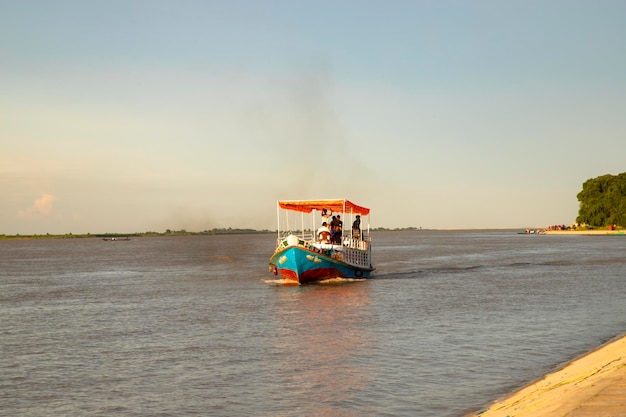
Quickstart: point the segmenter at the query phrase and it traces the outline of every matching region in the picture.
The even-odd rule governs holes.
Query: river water
[[[128,241],[106,242],[99,239],[0,240],[0,415],[35,416],[461,416],[537,378],[569,360],[626,331],[626,236],[521,236],[512,231],[417,231],[373,233],[375,278],[365,281],[327,283],[295,287],[280,285],[268,271],[267,262],[274,246],[275,235],[243,235],[137,238]]]

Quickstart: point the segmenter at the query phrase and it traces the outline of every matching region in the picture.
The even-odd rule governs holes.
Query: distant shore
[[[614,339],[585,355],[570,362],[558,370],[545,376],[505,398],[467,416],[494,417],[516,416],[521,417],[617,416],[626,415],[626,345],[626,334]]]
[[[542,234],[551,235],[623,235],[625,234],[624,230],[545,230]]]
[[[92,238],[109,239],[114,238],[118,239],[125,238],[156,237],[185,236],[198,236],[213,235],[236,234],[261,234],[276,233],[273,231],[266,230],[240,229],[226,228],[228,229],[215,229],[198,232],[189,232],[184,230],[174,231],[169,230],[163,233],[155,232],[116,233],[105,233],[93,234],[89,233],[83,234],[56,234],[8,235],[0,234],[0,240],[17,240],[40,239],[64,239],[87,238]]]

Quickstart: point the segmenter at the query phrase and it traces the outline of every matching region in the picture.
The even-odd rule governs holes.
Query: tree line
[[[604,227],[614,225],[622,228],[626,226],[626,172],[615,175],[605,175],[590,179],[584,182],[582,190],[577,196],[578,200],[580,204],[578,217],[575,219],[579,223],[584,223],[589,226],[594,227]]]

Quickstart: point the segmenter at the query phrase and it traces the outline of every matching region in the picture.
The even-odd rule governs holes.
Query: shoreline
[[[626,334],[622,334],[586,353],[573,359],[554,371],[508,395],[493,402],[489,405],[466,416],[495,417],[563,417],[608,416],[626,415]]]
[[[546,230],[541,234],[552,235],[590,235],[599,236],[597,235],[606,236],[621,236],[625,235],[625,230],[583,230],[579,231],[573,230]]]

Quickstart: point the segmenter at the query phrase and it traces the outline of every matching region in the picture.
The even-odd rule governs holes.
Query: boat
[[[285,200],[277,202],[277,213],[278,223],[276,248],[268,263],[270,271],[288,281],[296,283],[307,283],[337,278],[354,279],[369,279],[373,270],[371,258],[371,241],[369,221],[370,209],[356,204],[346,199],[323,199],[321,200]],[[325,223],[330,226],[331,217],[343,217],[341,225],[333,224],[335,230],[319,226]],[[361,226],[356,228],[352,227],[357,219]]]

